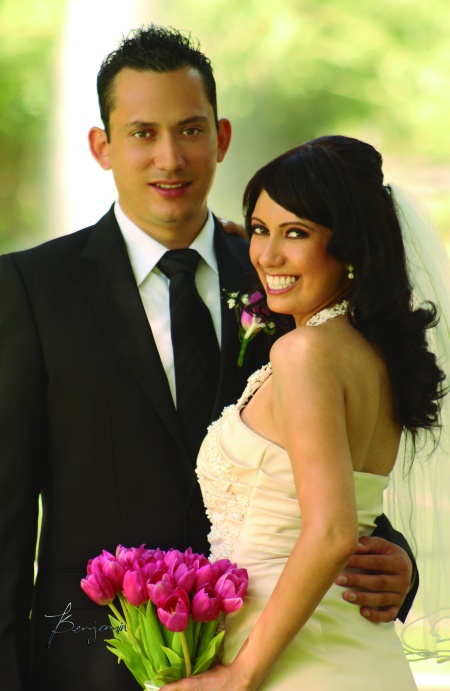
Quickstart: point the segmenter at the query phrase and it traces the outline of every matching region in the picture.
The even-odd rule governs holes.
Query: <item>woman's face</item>
[[[295,319],[297,326],[305,324],[309,318],[323,308],[331,306],[342,299],[348,292],[348,273],[343,264],[327,252],[327,246],[331,233],[329,229],[306,219],[299,218],[272,200],[264,189],[258,199],[253,212],[251,222],[253,230],[250,248],[250,258],[266,291],[269,308],[276,313],[291,314]]]

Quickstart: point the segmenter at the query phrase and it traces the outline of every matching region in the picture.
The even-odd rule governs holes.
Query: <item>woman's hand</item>
[[[217,665],[207,672],[194,676],[166,685],[162,688],[167,691],[256,691],[257,687],[251,685],[244,679],[242,674],[232,665],[229,666]]]

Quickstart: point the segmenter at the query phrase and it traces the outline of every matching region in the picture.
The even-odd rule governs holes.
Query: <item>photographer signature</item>
[[[52,615],[45,615],[46,618],[54,618],[58,619],[55,627],[51,630],[47,644],[48,651],[56,635],[64,634],[68,633],[77,634],[87,633],[87,644],[90,645],[94,644],[97,638],[97,633],[114,631],[119,632],[126,629],[126,624],[120,624],[116,626],[106,624],[98,626],[86,626],[76,625],[71,618],[71,613],[72,605],[69,601],[63,613]]]

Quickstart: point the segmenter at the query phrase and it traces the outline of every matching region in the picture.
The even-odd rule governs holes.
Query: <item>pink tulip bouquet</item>
[[[241,343],[237,364],[239,366],[243,365],[245,355],[248,344],[261,330],[268,334],[273,334],[275,330],[275,325],[273,321],[270,321],[270,314],[267,308],[262,302],[264,296],[261,292],[257,291],[250,294],[236,292],[228,294],[225,290],[229,308],[234,310],[239,324],[239,330],[238,337]]]
[[[247,571],[225,559],[210,563],[204,555],[193,553],[190,548],[183,552],[173,549],[167,550],[123,547],[119,544],[114,555],[106,551],[88,562],[86,578],[81,580],[81,588],[96,604],[109,606],[113,614],[109,617],[114,638],[106,641],[109,650],[124,662],[142,688],[159,688],[167,683],[206,671],[212,665],[225,632],[217,633],[217,626],[221,617],[240,608],[248,585]]]

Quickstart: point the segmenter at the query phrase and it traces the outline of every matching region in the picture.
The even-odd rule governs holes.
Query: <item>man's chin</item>
[[[140,228],[149,235],[161,243],[165,244],[165,240],[170,241],[175,238],[183,237],[183,245],[190,244],[202,229],[207,219],[207,211],[206,209],[201,213],[191,210],[171,210],[170,212],[158,214],[153,213],[151,217],[144,217],[135,221]]]

